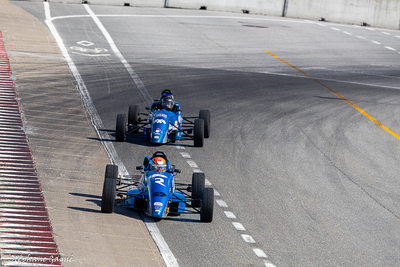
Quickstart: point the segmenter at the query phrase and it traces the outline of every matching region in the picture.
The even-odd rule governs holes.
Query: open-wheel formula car
[[[202,147],[204,143],[204,138],[209,138],[210,134],[210,110],[199,110],[199,117],[182,117],[180,108],[178,103],[173,101],[172,91],[168,90],[163,90],[161,99],[155,99],[151,107],[147,107],[148,113],[140,113],[140,109],[138,105],[129,105],[128,116],[125,114],[118,114],[116,122],[116,141],[123,142],[126,140],[126,135],[142,131],[143,135],[147,138],[154,144],[164,144],[170,142],[174,142],[177,140],[194,140],[194,147]]]
[[[213,218],[214,200],[214,192],[213,188],[205,187],[205,177],[204,173],[193,173],[191,184],[179,183],[175,183],[174,176],[181,171],[170,165],[165,153],[157,150],[152,157],[146,156],[143,161],[143,165],[135,168],[141,171],[142,175],[137,175],[122,177],[118,177],[118,166],[110,164],[106,166],[105,178],[103,186],[101,209],[102,213],[112,213],[115,205],[145,212],[147,216],[157,219],[165,218],[168,215],[179,215],[183,213],[195,213],[200,214],[200,222],[211,222]]]

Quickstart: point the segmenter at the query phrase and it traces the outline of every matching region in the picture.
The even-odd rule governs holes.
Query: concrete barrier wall
[[[380,27],[394,29],[399,29],[400,15],[400,0],[333,0],[289,0],[289,4],[286,13],[288,17],[311,19],[315,20],[322,17],[328,21],[353,24],[359,25],[363,22],[375,27]]]
[[[143,7],[169,7],[199,9],[203,6],[209,10],[231,12],[242,12],[242,10],[247,10],[252,14],[260,14],[272,16],[282,16],[283,14],[287,17],[317,20],[322,17],[328,21],[360,25],[364,22],[374,27],[380,27],[394,29],[400,29],[400,0],[86,0],[90,4],[123,6],[125,5]],[[82,3],[82,0],[47,0],[51,2],[78,3]]]
[[[242,12],[242,10],[248,10],[252,14],[261,14],[273,16],[282,16],[283,9],[285,0],[169,0],[168,6],[170,7],[193,8],[198,9],[202,6],[207,7],[207,10],[223,11],[228,12]]]
[[[52,3],[70,3],[81,4],[85,2],[89,4],[98,5],[122,6],[129,4],[129,6],[144,7],[164,7],[165,1],[166,0],[46,0]]]

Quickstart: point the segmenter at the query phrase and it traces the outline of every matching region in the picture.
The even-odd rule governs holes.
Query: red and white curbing
[[[61,266],[63,260],[59,253],[53,237],[53,233],[46,208],[37,173],[35,169],[33,160],[26,136],[23,130],[23,124],[15,90],[8,59],[0,31],[0,242],[1,266]]]

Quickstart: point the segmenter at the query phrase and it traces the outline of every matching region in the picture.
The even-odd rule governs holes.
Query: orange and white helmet
[[[166,160],[164,158],[160,157],[156,157],[152,159],[150,163],[150,169],[153,171],[166,171],[167,169]]]

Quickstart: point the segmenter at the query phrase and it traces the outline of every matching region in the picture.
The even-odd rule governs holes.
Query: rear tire
[[[128,124],[137,125],[138,125],[139,119],[139,117],[140,109],[138,105],[131,105],[129,106],[128,117]]]
[[[194,123],[194,146],[197,147],[203,147],[204,141],[204,120],[202,119],[196,119]]]
[[[199,118],[204,120],[204,138],[209,138],[210,136],[211,125],[210,124],[210,111],[208,110],[200,110],[199,114]]]
[[[196,199],[192,201],[192,206],[195,207],[200,207],[201,205],[201,200],[200,202],[202,191],[205,186],[205,174],[203,173],[193,173],[192,178],[192,199]]]
[[[214,192],[213,188],[204,188],[203,191],[202,196],[202,200],[200,214],[200,218],[201,222],[212,222],[213,217],[214,199]]]
[[[117,115],[116,126],[116,141],[119,142],[124,142],[126,139],[126,114],[119,114]]]
[[[112,213],[114,208],[116,193],[116,186],[118,174],[118,166],[109,164],[106,167],[104,184],[103,185],[102,199],[101,206],[101,212],[106,213]]]

